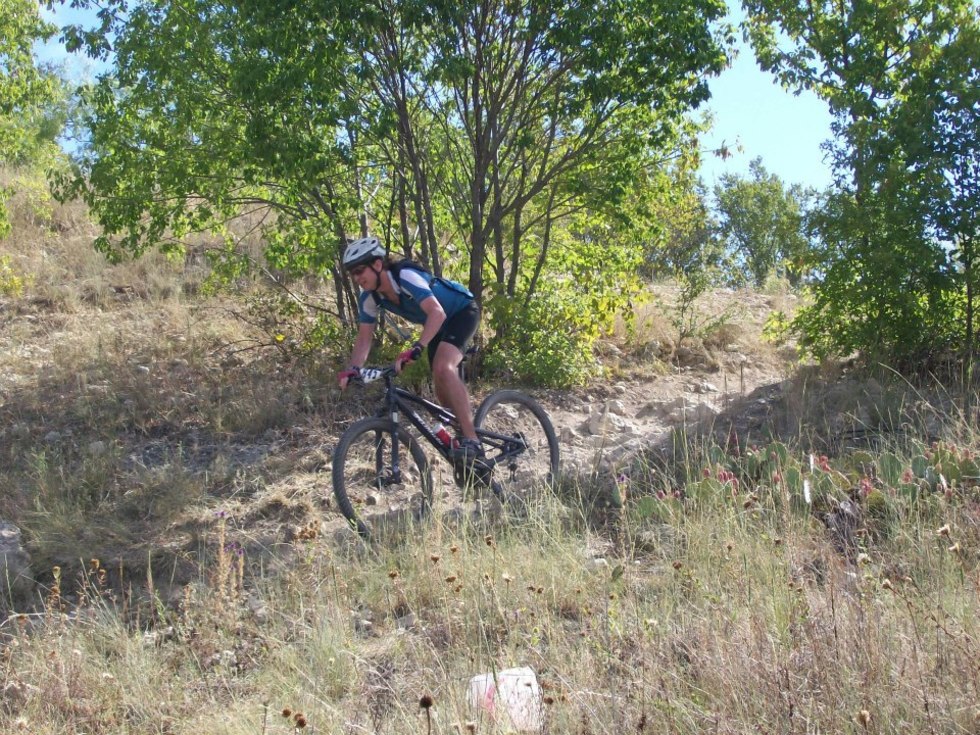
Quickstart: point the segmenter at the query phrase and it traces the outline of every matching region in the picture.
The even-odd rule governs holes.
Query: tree
[[[786,276],[792,284],[798,285],[803,274],[803,263],[809,246],[804,231],[805,212],[804,203],[805,194],[798,185],[787,189],[779,178],[765,169],[759,157],[750,162],[750,179],[744,179],[733,174],[725,174],[713,190],[720,218],[719,229],[729,248],[756,286],[761,286],[772,272],[777,271]]]
[[[838,189],[828,197],[824,215],[816,219],[823,242],[814,305],[802,310],[794,323],[805,344],[817,353],[858,351],[920,367],[924,359],[962,343],[971,328],[959,320],[962,283],[946,239],[937,227],[938,196],[944,187],[924,163],[922,150],[937,150],[938,141],[959,126],[948,117],[946,126],[922,111],[940,108],[941,89],[965,90],[969,85],[968,67],[977,68],[976,45],[958,39],[974,38],[980,8],[974,0],[859,0],[849,3],[784,0],[746,0],[747,28],[761,65],[790,87],[812,89],[827,101],[834,116],[832,151]],[[972,136],[961,136],[958,155],[961,162],[976,155],[978,141]],[[956,52],[963,58],[956,66],[933,63],[937,58]],[[946,165],[931,168],[951,173],[958,165],[946,157]],[[966,200],[954,197],[954,207],[961,212]],[[960,99],[955,91],[947,99]]]
[[[0,161],[16,165],[34,163],[45,143],[51,143],[59,130],[57,116],[51,116],[51,108],[59,90],[57,76],[37,65],[33,51],[34,42],[48,39],[54,32],[54,27],[40,19],[38,4],[32,0],[5,0],[0,6]],[[0,189],[0,237],[10,230],[3,204],[12,191]]]
[[[493,293],[524,301],[533,298],[550,255],[555,223],[602,200],[602,208],[615,207],[639,168],[673,143],[686,112],[707,97],[706,76],[722,68],[724,32],[710,29],[725,11],[722,1],[620,3],[612,0],[566,0],[562,2],[371,0],[367,2],[240,0],[236,2],[107,0],[100,30],[67,29],[73,45],[104,55],[109,34],[114,35],[114,73],[104,75],[90,92],[92,143],[64,194],[82,193],[106,229],[98,245],[109,253],[138,252],[149,246],[179,247],[179,237],[198,229],[215,228],[244,207],[269,209],[267,259],[281,273],[332,273],[338,292],[337,313],[350,320],[353,294],[336,267],[337,250],[348,233],[373,229],[441,272],[445,266],[467,272],[470,289],[482,296],[489,281]]]

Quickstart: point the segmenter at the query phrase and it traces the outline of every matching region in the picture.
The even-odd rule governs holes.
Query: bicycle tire
[[[367,539],[373,536],[367,513],[359,513],[352,499],[363,492],[366,501],[369,493],[377,491],[381,494],[381,500],[370,514],[372,519],[394,520],[388,516],[396,516],[400,521],[406,510],[412,520],[420,521],[431,511],[433,491],[431,468],[427,457],[415,437],[386,418],[370,417],[355,422],[341,436],[333,453],[332,472],[333,493],[341,513],[363,538]],[[400,453],[401,489],[393,484],[385,473],[390,472],[390,442],[396,431],[402,447],[409,451]]]
[[[529,445],[528,449],[513,459],[497,465],[494,470],[494,481],[506,496],[518,490],[532,490],[539,486],[551,487],[559,475],[560,455],[559,442],[550,418],[544,409],[531,396],[515,390],[499,390],[486,397],[477,409],[474,420],[477,429],[506,435],[521,434]],[[487,457],[492,459],[495,451],[491,450]],[[485,446],[491,440],[484,440]]]

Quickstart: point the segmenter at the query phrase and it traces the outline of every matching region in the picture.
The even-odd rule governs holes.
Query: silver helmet
[[[377,237],[368,237],[355,240],[348,245],[345,250],[342,261],[343,267],[348,270],[352,269],[359,265],[369,263],[378,258],[384,258],[386,254],[385,248]]]

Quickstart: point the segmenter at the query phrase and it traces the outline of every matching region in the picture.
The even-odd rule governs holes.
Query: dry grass
[[[0,676],[9,694],[3,731],[75,732],[259,733],[292,731],[297,723],[280,712],[301,713],[311,732],[430,732],[418,702],[424,694],[433,698],[434,732],[494,728],[466,703],[467,680],[476,673],[520,665],[532,666],[544,687],[544,732],[751,732],[761,723],[778,732],[848,732],[862,719],[872,732],[975,732],[979,622],[975,573],[938,549],[932,529],[908,529],[907,545],[849,564],[805,523],[723,506],[678,517],[673,528],[679,543],[640,554],[592,556],[587,533],[564,531],[554,507],[539,507],[529,522],[486,533],[428,525],[411,545],[346,556],[320,536],[298,543],[296,562],[283,574],[266,574],[232,552],[217,556],[208,575],[189,588],[179,610],[159,618],[151,634],[121,625],[118,607],[95,597],[70,622],[50,611],[29,633],[10,629]],[[237,549],[234,532],[220,548]]]
[[[598,519],[583,511],[597,491],[589,479],[569,479],[563,499],[533,502],[527,517],[501,524],[431,522],[414,530],[404,543],[366,547],[333,532],[324,467],[339,430],[364,406],[336,401],[328,363],[288,366],[228,347],[255,336],[230,315],[230,302],[196,296],[200,265],[155,258],[110,268],[88,247],[93,233],[71,206],[43,218],[16,213],[17,236],[4,244],[14,270],[26,278],[25,293],[0,298],[0,387],[0,517],[15,519],[25,532],[45,601],[35,610],[0,622],[0,732],[266,735],[287,732],[486,733],[504,729],[466,703],[467,682],[474,674],[527,664],[542,682],[544,733],[980,732],[980,594],[980,505],[970,492],[938,493],[911,507],[887,538],[866,540],[859,555],[841,553],[815,516],[788,512],[786,505],[721,496],[708,503],[669,501],[650,514],[651,497],[702,470],[694,453],[686,465],[637,474],[626,509]],[[768,355],[744,332],[727,325],[704,337],[705,349]],[[623,345],[626,358],[665,335],[657,311],[640,314],[641,336]],[[801,386],[795,410],[801,415],[814,410]],[[975,452],[980,442],[965,428],[958,438]]]

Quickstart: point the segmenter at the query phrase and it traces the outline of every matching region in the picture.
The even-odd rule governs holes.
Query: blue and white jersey
[[[402,317],[412,323],[423,324],[427,317],[420,305],[427,298],[436,298],[446,314],[447,321],[471,303],[473,295],[461,285],[438,278],[412,268],[401,269],[396,282],[389,270],[382,271],[382,278],[388,278],[399,297],[400,303],[396,304],[377,292],[363,291],[359,298],[359,322],[365,324],[375,324],[379,315],[379,308]]]

